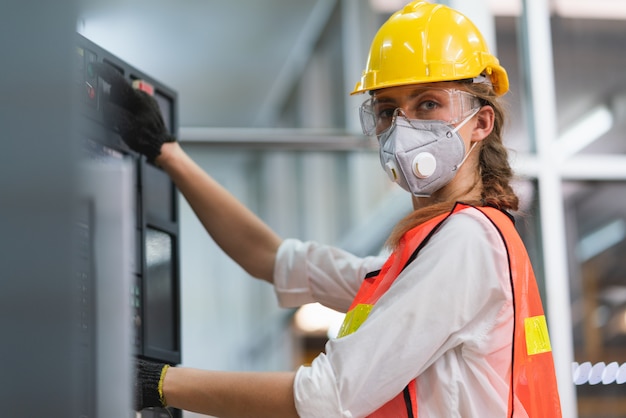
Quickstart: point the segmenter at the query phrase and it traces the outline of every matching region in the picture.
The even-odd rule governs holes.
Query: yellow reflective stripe
[[[526,338],[527,354],[532,355],[551,351],[551,347],[546,320],[544,315],[532,317],[524,319],[525,334]]]
[[[342,337],[350,334],[356,331],[367,318],[373,306],[372,304],[358,304],[351,310],[347,313],[338,334],[338,337]]]

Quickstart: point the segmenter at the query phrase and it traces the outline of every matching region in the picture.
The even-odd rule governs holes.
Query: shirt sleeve
[[[461,348],[471,350],[474,343],[487,335],[494,325],[499,312],[510,296],[504,288],[502,277],[508,277],[506,251],[495,228],[481,215],[469,215],[464,211],[450,217],[374,306],[368,318],[355,333],[328,341],[324,354],[319,355],[309,367],[300,367],[294,385],[296,407],[302,418],[337,416],[342,417],[362,417],[374,411],[403,390],[406,385],[443,357],[444,353]]]
[[[280,306],[285,307],[297,307],[307,303],[318,302],[323,305],[344,313],[349,307],[361,284],[366,274],[381,268],[385,258],[377,257],[369,257],[361,258],[335,247],[320,244],[313,242],[304,242],[293,239],[287,239],[279,246],[274,269],[274,287]]]

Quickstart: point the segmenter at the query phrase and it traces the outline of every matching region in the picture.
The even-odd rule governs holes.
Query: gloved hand
[[[136,411],[151,407],[166,407],[167,405],[162,390],[163,379],[170,365],[141,359],[137,359],[135,373],[134,396],[134,406]]]
[[[175,137],[169,134],[167,130],[157,103],[153,97],[143,91],[133,88],[120,72],[109,64],[98,62],[90,63],[95,74],[97,74],[111,86],[110,93],[110,100],[103,103],[103,107],[105,118],[113,127],[117,128],[123,140],[131,149],[146,156],[152,163],[160,154],[163,143],[176,141]]]

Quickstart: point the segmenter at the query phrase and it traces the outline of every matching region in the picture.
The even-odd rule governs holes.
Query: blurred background
[[[71,253],[54,254],[67,225],[67,202],[71,200],[76,135],[72,132],[71,47],[76,32],[177,92],[178,136],[183,146],[199,164],[283,236],[336,244],[362,255],[378,253],[392,225],[410,210],[410,199],[389,182],[379,166],[375,143],[361,135],[357,109],[363,98],[348,96],[364,68],[369,44],[377,29],[404,1],[346,0],[218,0],[156,1],[86,0],[64,1],[51,5],[13,1],[2,5],[1,125],[5,128],[5,151],[2,155],[2,280],[7,340],[5,358],[19,357],[5,376],[20,381],[37,353],[45,352],[35,371],[3,404],[14,405],[35,378],[56,387],[56,407],[70,408],[73,381],[71,373],[58,373],[52,382],[49,358],[54,358],[56,367],[72,370],[71,330],[57,326],[73,314],[65,261]],[[544,300],[566,417],[626,418],[626,140],[626,4],[621,0],[450,0],[441,2],[461,10],[479,26],[509,75],[511,87],[507,97],[510,118],[505,137],[518,178],[516,185],[523,202],[517,222],[533,261]],[[297,311],[278,309],[272,288],[249,277],[214,245],[184,200],[179,198],[180,236],[181,363],[188,366],[229,370],[291,370],[313,358],[334,335],[342,315],[311,305]],[[39,313],[49,312],[48,325]]]

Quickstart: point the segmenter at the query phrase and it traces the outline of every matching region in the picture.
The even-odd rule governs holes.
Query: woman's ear
[[[476,123],[475,124],[472,132],[471,141],[480,141],[487,137],[493,130],[495,117],[495,113],[492,107],[488,105],[483,105],[475,116]]]

